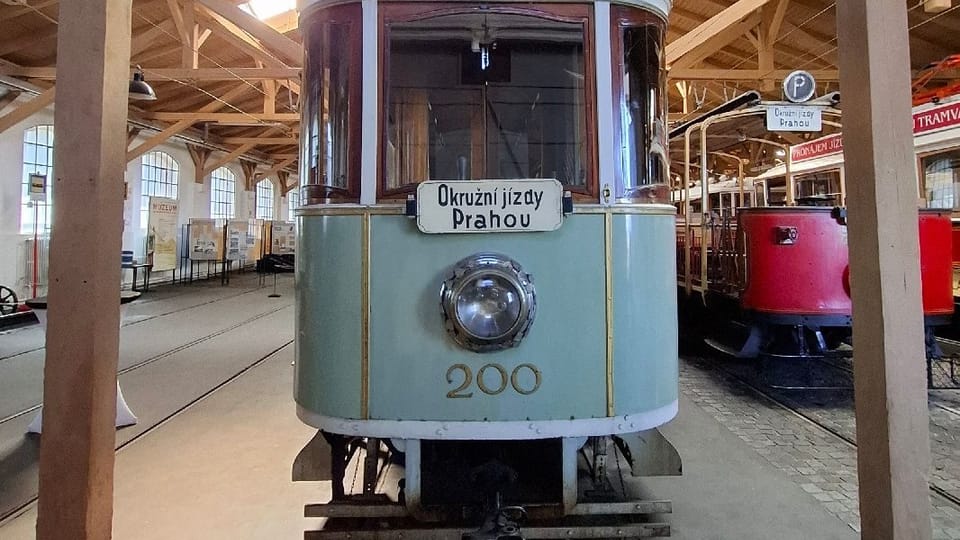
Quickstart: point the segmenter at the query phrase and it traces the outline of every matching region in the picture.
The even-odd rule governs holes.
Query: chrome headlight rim
[[[455,264],[451,276],[443,282],[440,293],[441,299],[441,308],[446,329],[454,341],[462,347],[475,352],[491,352],[516,347],[527,334],[535,317],[536,309],[536,295],[532,277],[522,270],[521,265],[508,256],[498,253],[482,252],[468,256]],[[465,289],[479,278],[499,278],[507,283],[519,300],[520,305],[517,318],[510,328],[496,336],[482,336],[477,334],[461,321],[457,309],[458,301]]]

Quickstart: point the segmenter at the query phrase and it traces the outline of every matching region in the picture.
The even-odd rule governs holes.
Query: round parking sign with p
[[[790,101],[796,103],[804,102],[812,98],[815,92],[815,80],[811,74],[805,71],[800,70],[790,73],[784,80],[783,87],[786,98]]]

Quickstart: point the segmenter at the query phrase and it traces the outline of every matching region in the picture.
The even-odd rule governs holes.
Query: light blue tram
[[[347,532],[332,521],[308,538],[583,538],[659,536],[670,529],[641,515],[669,511],[669,503],[608,497],[624,486],[609,473],[623,465],[640,474],[678,473],[680,459],[655,429],[676,416],[678,405],[677,317],[675,288],[674,207],[668,204],[664,38],[670,0],[509,2],[344,0],[302,1],[300,26],[306,51],[302,95],[301,199],[297,269],[296,401],[299,418],[320,431],[296,459],[294,480],[334,479],[332,501],[306,507],[308,517],[353,518]]]

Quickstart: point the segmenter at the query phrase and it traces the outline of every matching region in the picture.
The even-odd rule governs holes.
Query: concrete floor
[[[302,538],[302,530],[318,528],[320,521],[301,518],[303,504],[327,500],[330,483],[295,484],[290,481],[290,464],[313,431],[297,421],[291,396],[293,309],[284,309],[185,348],[172,347],[196,331],[190,312],[214,302],[176,312],[165,333],[152,339],[175,351],[120,378],[130,404],[141,417],[141,435],[118,452],[116,466],[114,537],[120,539],[255,539]],[[628,480],[652,498],[673,500],[673,537],[692,540],[733,539],[851,539],[859,536],[783,472],[770,465],[750,446],[686,395],[682,398],[680,416],[663,430],[684,458],[684,477]],[[280,304],[269,304],[264,291],[255,291],[232,298],[229,310],[213,309],[222,315],[241,318],[229,327]],[[0,525],[0,538],[7,540],[34,539],[35,507],[27,507],[24,512]],[[9,448],[36,443],[14,434],[18,418],[0,425],[0,459],[10,460]],[[186,306],[183,296],[157,301],[152,313],[172,311],[161,304]],[[11,476],[1,477],[0,495],[12,489]],[[292,300],[288,289],[280,303]],[[203,397],[208,390],[222,384],[217,390]],[[127,437],[121,429],[118,442]],[[144,434],[145,426],[157,425]]]

